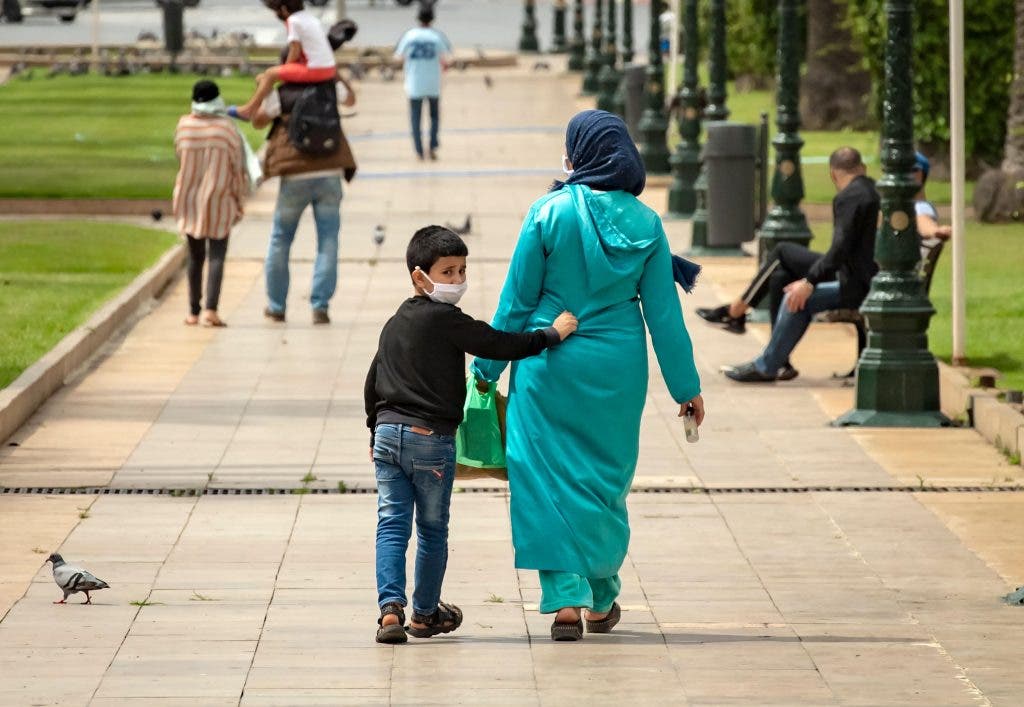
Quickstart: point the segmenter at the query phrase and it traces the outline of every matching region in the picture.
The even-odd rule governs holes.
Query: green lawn
[[[173,234],[126,225],[76,221],[0,221],[0,374],[0,388],[5,387],[21,373],[160,257],[178,239]]]
[[[848,145],[860,150],[867,163],[869,174],[876,179],[881,176],[881,166],[879,162],[879,134],[875,131],[860,131],[844,130],[831,132],[819,131],[800,131],[805,144],[801,151],[806,200],[813,203],[830,203],[835,192],[827,170],[827,157],[838,147]],[[761,112],[768,111],[770,138],[776,135],[774,95],[771,91],[736,92],[734,85],[730,82],[728,89],[727,105],[731,112],[730,121],[759,125]],[[933,180],[928,183],[928,198],[938,204],[949,204],[951,200],[951,187],[949,182]],[[677,127],[670,129],[670,148],[678,141]],[[973,193],[973,181],[966,184],[966,199],[969,204]],[[769,159],[773,161],[773,148],[769,147]]]
[[[967,277],[967,357],[970,366],[997,368],[1004,376],[997,381],[1000,388],[1024,389],[1024,317],[1021,312],[1024,299],[1024,279],[1021,275],[1021,268],[1024,263],[1024,233],[1018,224],[992,225],[968,222],[967,226],[966,253]],[[938,263],[930,294],[936,313],[931,322],[929,332],[929,346],[935,355],[948,362],[952,352],[951,297],[951,278],[952,250],[948,244]],[[830,230],[827,224],[813,224],[815,238],[810,247],[820,251],[827,248],[830,238]]]
[[[189,111],[192,84],[197,80],[196,76],[157,74],[113,78],[93,75],[77,77],[63,76],[50,79],[39,69],[0,86],[0,197],[45,198],[170,198],[177,167],[172,138],[178,117]],[[251,77],[216,79],[227,102],[244,102],[254,85]],[[262,135],[245,127],[254,148],[262,143]]]

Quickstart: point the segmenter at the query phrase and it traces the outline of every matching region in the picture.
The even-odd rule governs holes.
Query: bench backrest
[[[930,292],[931,283],[936,267],[939,258],[945,245],[945,240],[934,238],[930,239],[922,239],[920,248],[921,254],[920,273],[924,283],[925,294]]]

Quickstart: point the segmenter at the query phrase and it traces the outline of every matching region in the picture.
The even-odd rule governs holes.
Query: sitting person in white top
[[[229,111],[230,116],[249,121],[263,101],[271,92],[278,81],[289,83],[318,83],[329,80],[335,76],[337,70],[334,54],[326,32],[318,19],[304,8],[303,0],[264,0],[264,4],[270,9],[287,25],[288,55],[285,63],[267,70],[257,77],[258,86],[256,91],[246,104],[240,107],[230,106]]]
[[[930,171],[930,162],[922,153],[917,152],[915,156],[915,163],[913,173],[919,185],[919,190],[915,196],[915,209],[917,230],[922,240],[935,239],[946,240],[953,234],[950,225],[941,225],[937,222],[939,217],[935,206],[926,199],[925,192],[925,187]]]

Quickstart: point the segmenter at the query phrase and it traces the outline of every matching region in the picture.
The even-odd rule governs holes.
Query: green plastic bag
[[[497,390],[495,384],[490,384],[488,392],[481,392],[478,388],[474,377],[470,376],[467,381],[467,390],[463,421],[456,433],[456,477],[462,479],[487,477],[507,480],[505,449],[505,398]]]

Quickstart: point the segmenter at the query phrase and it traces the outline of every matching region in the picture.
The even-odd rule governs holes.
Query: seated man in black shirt
[[[860,153],[851,147],[842,147],[829,156],[830,175],[838,193],[833,200],[834,229],[831,246],[825,254],[819,254],[797,244],[783,243],[774,249],[744,294],[734,302],[712,309],[699,309],[698,314],[708,321],[724,323],[727,330],[737,333],[744,332],[747,309],[757,305],[766,295],[770,296],[772,338],[760,357],[751,362],[734,367],[725,372],[728,377],[739,382],[768,382],[795,378],[798,373],[790,364],[789,357],[803,335],[814,314],[836,308],[858,308],[866,296],[877,267],[873,256],[880,203],[873,181],[867,177]]]
[[[565,311],[547,328],[524,333],[502,332],[465,314],[456,305],[466,289],[466,244],[452,230],[431,225],[414,233],[407,250],[407,264],[414,287],[414,296],[404,301],[382,330],[377,351],[366,380],[364,396],[378,487],[378,513],[376,567],[380,613],[376,642],[395,643],[406,642],[404,608],[407,604],[405,583],[406,553],[415,511],[418,542],[413,612],[407,635],[424,638],[456,630],[463,620],[459,608],[439,601],[446,564],[449,508],[456,465],[454,435],[463,417],[466,389],[466,354],[497,360],[516,360],[537,354],[559,343],[577,329],[577,319]]]

